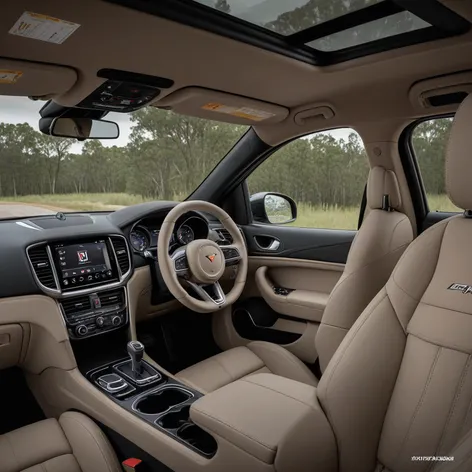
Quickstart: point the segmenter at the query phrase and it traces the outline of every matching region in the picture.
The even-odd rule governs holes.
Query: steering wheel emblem
[[[206,255],[206,257],[212,264],[216,256],[216,254],[209,254],[211,255]]]

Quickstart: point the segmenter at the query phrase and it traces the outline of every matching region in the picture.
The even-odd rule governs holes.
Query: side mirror
[[[252,195],[250,198],[251,211],[256,222],[275,224],[286,224],[295,221],[297,214],[297,207],[295,201],[286,195],[270,192],[263,192]]]
[[[53,136],[62,137],[75,138],[79,140],[92,139],[115,139],[119,137],[119,126],[114,122],[82,117],[72,118],[58,117],[56,118],[41,118],[39,125],[42,132]]]

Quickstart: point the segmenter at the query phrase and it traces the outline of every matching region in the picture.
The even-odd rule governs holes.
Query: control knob
[[[101,328],[102,327],[104,326],[105,320],[102,316],[100,316],[96,318],[96,325]]]
[[[118,316],[114,316],[112,319],[112,325],[115,326],[115,327],[120,325],[121,323],[121,318]]]
[[[78,336],[84,336],[88,333],[88,329],[87,326],[83,325],[79,325],[76,329],[76,332]]]

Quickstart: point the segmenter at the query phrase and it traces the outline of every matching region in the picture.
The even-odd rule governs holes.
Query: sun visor
[[[0,95],[29,96],[49,98],[54,95],[64,93],[71,89],[77,79],[77,75],[75,70],[67,67],[2,58],[0,58]]]
[[[154,106],[170,109],[177,113],[208,119],[219,121],[245,125],[256,125],[277,123],[282,121],[288,116],[289,112],[287,108],[269,103],[244,97],[197,87],[188,87],[177,91],[153,103]]]

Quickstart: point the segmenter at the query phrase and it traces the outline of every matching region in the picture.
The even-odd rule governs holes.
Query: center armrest
[[[331,427],[318,402],[316,388],[305,384],[271,374],[256,374],[231,383],[197,400],[191,407],[190,416],[193,421],[214,436],[219,437],[233,444],[264,463],[274,464],[277,471],[287,471],[308,470],[328,472],[337,468],[337,457],[335,440]]]

